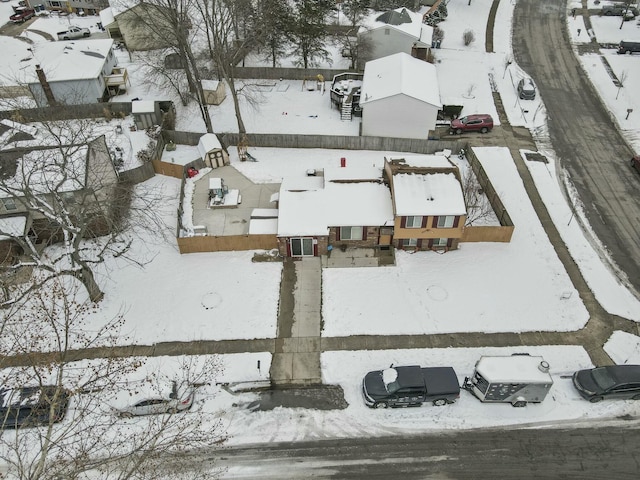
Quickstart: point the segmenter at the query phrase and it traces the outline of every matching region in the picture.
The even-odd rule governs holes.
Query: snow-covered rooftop
[[[155,111],[155,102],[151,100],[151,101],[136,100],[131,102],[132,106],[132,114],[139,113],[151,113]]]
[[[508,383],[552,383],[551,377],[546,368],[542,368],[541,363],[545,361],[542,356],[519,355],[513,355],[509,356],[483,356],[476,365],[475,370],[489,382]]]
[[[84,186],[88,145],[59,148],[53,148],[42,150],[32,150],[24,154],[17,160],[18,164],[14,176],[3,180],[3,184],[9,188],[14,188],[21,190],[23,185],[28,184],[30,191],[36,194],[46,194],[54,191],[63,192],[69,192],[81,190]],[[14,196],[3,189],[0,193],[0,197],[5,198]]]
[[[113,9],[110,7],[100,10],[99,15],[103,26],[108,26],[115,22],[115,19]]]
[[[221,144],[219,140],[215,134],[211,133],[208,133],[201,136],[197,147],[201,158],[204,160],[209,152],[213,150],[218,150],[222,148]]]
[[[427,44],[431,43],[433,28],[423,23],[421,14],[413,12],[401,6],[400,8],[382,13],[377,12],[365,19],[361,22],[361,26],[369,30],[380,28],[392,28],[407,34]]]
[[[201,80],[201,84],[204,90],[211,90],[216,91],[220,84],[221,83],[217,80],[213,80],[203,79],[205,80]]]
[[[407,155],[397,156],[391,156],[387,158],[388,161],[399,160],[404,160],[403,165],[416,167],[447,168],[451,168],[455,166],[449,161],[446,156],[438,154],[429,155],[429,154],[420,155],[412,154]]]
[[[12,237],[16,237],[24,235],[27,219],[26,215],[16,215],[18,216],[6,217],[0,217],[0,232],[4,232],[8,235],[0,235],[0,241],[5,240]]]
[[[278,236],[307,235],[327,235],[329,227],[338,226],[367,226],[384,225],[392,222],[393,216],[390,192],[387,186],[377,182],[336,183],[324,180],[320,177],[299,177],[294,179],[285,179],[281,185],[279,207]],[[311,188],[306,190],[299,187],[307,183]]]
[[[365,68],[360,104],[364,104],[397,95],[403,94],[441,108],[439,88],[435,65],[415,58],[405,53],[398,53],[367,62]]]
[[[414,174],[410,173],[400,173],[393,176],[396,215],[401,216],[415,215],[420,216],[443,215],[466,215],[466,210],[461,185],[453,173]]]
[[[50,82],[97,78],[100,74],[109,55],[113,44],[113,39],[90,39],[62,42],[41,42],[30,44],[23,42],[0,42],[0,46],[11,43],[10,49],[4,48],[0,67],[3,74],[2,83],[9,85],[21,83],[33,83],[38,81],[36,66],[40,65]]]

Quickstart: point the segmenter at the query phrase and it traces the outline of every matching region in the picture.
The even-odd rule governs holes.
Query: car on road
[[[573,385],[581,396],[592,403],[611,398],[640,400],[640,365],[614,365],[582,370],[575,372],[572,377]]]
[[[10,388],[0,387],[0,430],[7,428],[33,427],[41,425],[47,425],[50,421],[59,422],[64,418],[68,407],[70,391],[53,386],[26,386],[18,388]],[[53,418],[50,417],[53,412]]]
[[[22,23],[32,18],[35,14],[35,10],[25,7],[20,7],[16,9],[14,14],[10,16],[10,21],[14,23]]]
[[[363,380],[362,389],[365,404],[371,408],[420,406],[424,402],[431,402],[436,406],[441,406],[452,403],[459,398],[460,390],[457,376],[453,368],[449,367],[392,366],[386,369],[368,372]]]
[[[123,417],[129,417],[162,414],[171,414],[185,411],[191,408],[193,404],[195,391],[191,388],[183,398],[178,398],[175,391],[171,394],[169,398],[157,397],[143,399],[132,405],[119,410],[117,413]]]
[[[634,168],[640,173],[640,155],[635,155],[637,156],[632,157],[630,163],[631,167]]]
[[[529,78],[523,78],[518,82],[517,89],[519,98],[525,100],[531,100],[535,99],[536,95],[536,88],[534,82]]]
[[[450,134],[459,134],[466,132],[478,131],[482,133],[486,133],[492,130],[493,126],[494,126],[493,119],[489,114],[474,114],[452,120],[450,127]]]

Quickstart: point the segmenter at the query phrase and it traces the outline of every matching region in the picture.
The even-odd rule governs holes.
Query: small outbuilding
[[[132,102],[132,113],[137,130],[143,130],[154,126],[155,125],[160,125],[162,121],[162,116],[159,103],[154,101],[147,101],[137,100]]]
[[[198,151],[206,167],[215,168],[230,164],[227,152],[223,148],[217,136],[212,133],[208,133],[201,136],[198,145]]]
[[[205,103],[209,105],[219,105],[223,102],[226,97],[226,91],[225,87],[224,82],[215,80],[202,80],[201,82],[205,99]]]

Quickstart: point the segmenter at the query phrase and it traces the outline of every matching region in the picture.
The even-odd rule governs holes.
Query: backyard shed
[[[160,125],[162,121],[162,114],[159,103],[154,101],[145,101],[137,100],[132,102],[132,113],[137,130],[143,130],[154,126],[155,125]]]
[[[198,145],[198,151],[206,166],[212,168],[221,167],[230,163],[228,157],[216,135],[212,133],[208,133],[201,136]]]
[[[219,105],[223,102],[226,97],[226,91],[225,87],[224,82],[219,81],[215,80],[202,80],[201,82],[205,99],[205,103],[209,105]]]

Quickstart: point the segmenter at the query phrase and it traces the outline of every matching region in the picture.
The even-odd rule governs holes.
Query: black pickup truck
[[[432,402],[435,406],[440,406],[455,402],[459,398],[460,390],[457,376],[453,368],[447,367],[392,366],[387,369],[369,372],[364,378],[362,387],[365,404],[372,408],[419,406],[424,402]]]

